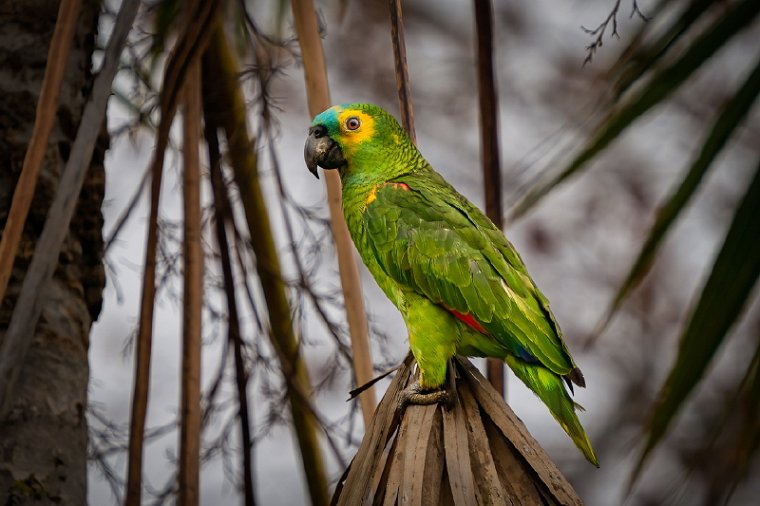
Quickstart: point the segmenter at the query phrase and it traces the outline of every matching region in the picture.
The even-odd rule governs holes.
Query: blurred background
[[[681,185],[720,114],[756,65],[760,27],[753,15],[707,58],[687,61],[688,75],[669,93],[581,168],[530,207],[523,207],[526,196],[552,182],[611,120],[709,30],[743,2],[588,0],[514,2],[494,0],[494,47],[505,230],[550,302],[588,386],[574,397],[587,410],[580,417],[600,458],[601,469],[590,467],[535,396],[507,372],[507,401],[589,505],[630,504],[754,504],[760,492],[759,467],[752,455],[758,444],[757,391],[747,387],[757,375],[760,311],[756,290],[749,293],[726,337],[718,341],[714,358],[696,374],[692,390],[627,497],[628,482],[644,447],[654,406],[676,362],[680,343],[760,157],[760,110],[745,106],[746,117],[734,128],[663,241],[647,275],[626,298],[603,333],[590,340],[635,261],[663,204]],[[243,5],[228,1],[225,30],[239,58],[251,132],[255,134],[259,173],[295,318],[295,328],[315,391],[313,404],[325,433],[319,436],[329,478],[334,484],[361,441],[364,426],[357,402],[345,402],[355,384],[346,352],[348,338],[323,186],[308,173],[301,154],[309,123],[301,61],[289,3],[251,0]],[[483,207],[474,14],[471,1],[404,1],[407,51],[418,146],[432,166],[473,202]],[[126,465],[125,441],[130,414],[134,337],[138,319],[148,202],[146,191],[106,253],[108,278],[103,311],[91,337],[89,502],[108,505],[121,501]],[[160,215],[159,280],[145,462],[147,505],[171,501],[176,469],[181,327],[181,158],[177,149],[181,135],[175,131],[167,160]],[[113,138],[106,159],[105,232],[108,237],[140,187],[155,146],[155,107],[167,50],[176,35],[165,21],[164,1],[142,11],[109,108],[108,126]],[[276,355],[267,340],[263,293],[254,282],[248,291],[240,281],[241,322],[248,361],[255,494],[260,505],[308,504],[309,500]],[[399,116],[387,1],[317,1],[332,102],[374,102]],[[231,360],[226,361],[226,312],[219,266],[206,262],[202,379],[206,416],[202,441],[201,503],[240,503],[239,439],[234,424],[237,408]],[[378,373],[398,364],[409,350],[403,321],[364,268],[360,266],[375,368]],[[691,7],[703,9],[653,61],[630,57],[669,30]],[[217,257],[207,208],[205,250],[209,258]],[[255,51],[241,13],[244,7],[258,31]],[[591,54],[600,33],[589,33],[619,8]],[[633,87],[621,94],[622,75],[633,67]],[[204,182],[201,202],[210,209],[212,189]],[[101,39],[109,33],[113,16],[101,18]],[[755,241],[760,240],[760,215],[754,215]],[[388,382],[379,382],[378,397]]]

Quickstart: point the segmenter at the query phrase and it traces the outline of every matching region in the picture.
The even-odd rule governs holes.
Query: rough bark
[[[103,133],[82,191],[78,210],[62,250],[54,279],[47,289],[47,300],[15,392],[16,396],[6,418],[0,421],[0,504],[86,504],[87,390],[89,372],[87,359],[88,337],[92,322],[100,312],[104,282],[101,204],[104,190],[103,155],[108,136]],[[5,1],[0,7],[0,132],[0,231],[4,225],[33,124],[36,104],[59,3],[53,0]],[[0,307],[0,341],[9,322],[26,268],[31,260],[36,240],[41,231],[72,143],[92,78],[90,69],[99,9],[99,2],[85,2],[76,32],[61,94],[56,123],[52,130],[35,197],[30,211],[6,296]]]

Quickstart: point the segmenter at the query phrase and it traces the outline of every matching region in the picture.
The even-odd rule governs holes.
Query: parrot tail
[[[506,362],[520,380],[524,382],[543,402],[547,406],[554,417],[584,455],[594,466],[599,467],[598,459],[584,430],[577,417],[575,410],[576,406],[565,389],[561,377],[542,366],[537,364],[530,364],[512,355],[506,357]]]

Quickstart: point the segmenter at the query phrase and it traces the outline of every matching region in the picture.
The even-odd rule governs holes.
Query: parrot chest
[[[387,297],[403,312],[405,305],[404,291],[398,283],[386,274],[375,255],[370,239],[374,226],[365,219],[364,212],[367,206],[367,201],[374,201],[374,189],[370,188],[360,192],[344,192],[344,214],[349,232],[363,262]]]

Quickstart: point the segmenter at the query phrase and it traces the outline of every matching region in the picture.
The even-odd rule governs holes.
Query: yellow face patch
[[[357,109],[346,109],[339,111],[338,117],[344,148],[350,149],[367,140],[371,139],[375,132],[375,119],[361,110]],[[350,118],[355,118],[359,120],[359,127],[352,130],[347,127],[347,121]]]

